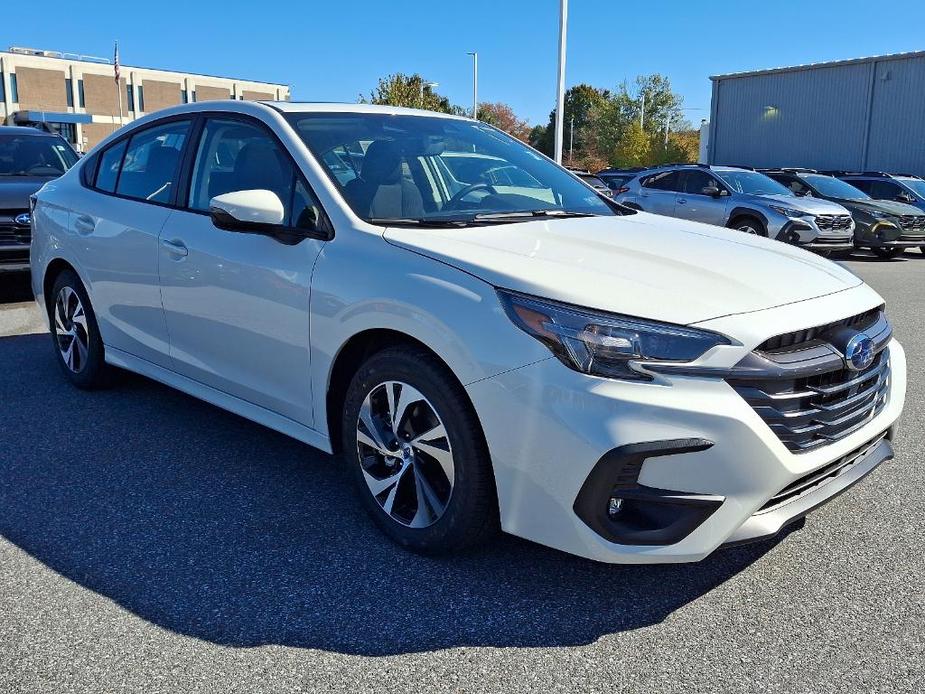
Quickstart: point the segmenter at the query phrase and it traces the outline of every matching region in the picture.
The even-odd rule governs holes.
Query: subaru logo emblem
[[[874,359],[873,342],[865,333],[858,333],[849,340],[846,346],[844,354],[846,366],[850,369],[856,371],[864,370],[872,364]]]
[[[28,213],[23,213],[18,215],[14,218],[14,222],[18,225],[23,226],[29,226],[31,222],[31,215]]]

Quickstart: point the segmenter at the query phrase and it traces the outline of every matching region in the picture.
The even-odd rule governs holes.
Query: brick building
[[[176,104],[221,99],[256,100],[290,100],[289,85],[120,65],[120,85],[115,84],[113,67],[108,60],[51,51],[12,48],[0,53],[0,124],[32,125],[43,122],[58,131],[80,151],[86,151],[116,129],[144,115]]]

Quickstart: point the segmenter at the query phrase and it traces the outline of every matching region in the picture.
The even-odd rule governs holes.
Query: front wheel
[[[395,542],[412,551],[432,554],[449,552],[477,544],[497,528],[497,499],[486,443],[474,411],[462,387],[443,363],[423,349],[409,346],[389,348],[373,355],[360,367],[348,389],[342,421],[343,456],[350,467],[363,504],[378,526]]]
[[[903,253],[905,249],[901,248],[894,248],[874,247],[870,249],[876,256],[882,259],[891,259],[897,257]]]
[[[767,237],[767,232],[762,223],[756,219],[749,217],[742,217],[732,221],[729,226],[732,228],[745,233],[755,235]]]

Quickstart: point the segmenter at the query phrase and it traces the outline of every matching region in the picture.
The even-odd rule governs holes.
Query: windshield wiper
[[[458,228],[467,226],[474,223],[473,218],[448,218],[444,219],[436,218],[383,218],[373,217],[365,220],[372,224],[386,226],[417,226],[425,228]]]
[[[474,219],[478,221],[515,221],[519,219],[544,218],[562,218],[591,217],[600,216],[593,213],[582,212],[554,209],[548,210],[516,211],[509,212],[483,213],[475,215]]]

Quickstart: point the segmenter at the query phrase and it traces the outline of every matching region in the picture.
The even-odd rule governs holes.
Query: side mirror
[[[271,190],[250,190],[236,191],[216,196],[210,200],[210,215],[215,226],[224,230],[256,233],[269,232],[282,224],[285,213],[283,205],[278,196]]]
[[[716,198],[728,193],[722,189],[714,185],[709,185],[704,187],[701,191],[702,194]]]
[[[916,201],[915,197],[907,193],[903,192],[897,196],[898,201],[909,204],[910,203],[915,203]]]

